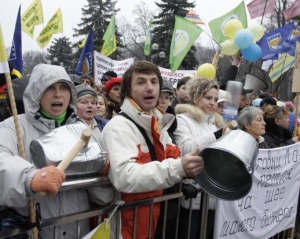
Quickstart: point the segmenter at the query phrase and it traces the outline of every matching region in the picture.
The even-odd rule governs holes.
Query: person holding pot
[[[177,116],[177,128],[174,132],[174,137],[177,144],[180,148],[182,156],[196,147],[200,147],[201,151],[222,136],[223,119],[221,115],[217,113],[217,109],[219,89],[216,80],[210,80],[199,77],[190,79],[187,83],[187,92],[193,104],[178,104],[175,109]],[[194,179],[183,180],[182,188],[185,198],[182,198],[181,205],[181,210],[179,236],[180,239],[187,238],[189,209],[190,198],[194,198],[192,205],[192,211],[191,224],[190,239],[194,239],[199,238],[200,232],[200,217],[201,219],[200,208],[201,194],[198,193],[201,187]],[[207,238],[213,238],[214,213],[216,199],[210,196],[209,203],[209,208],[207,230]]]
[[[263,113],[263,112],[260,108],[252,106],[249,106],[240,111],[237,118],[238,128],[248,133],[254,137],[258,143],[259,144],[259,148],[270,148],[262,136],[263,135],[265,134],[265,130],[266,124],[264,120]]]
[[[44,64],[39,64],[33,68],[28,85],[25,90],[23,98],[25,109],[25,113],[18,116],[19,120],[21,135],[24,146],[26,159],[24,159],[20,156],[13,116],[0,123],[0,207],[8,207],[16,209],[21,215],[27,215],[28,211],[28,198],[35,195],[37,201],[40,205],[42,218],[47,219],[90,210],[89,197],[86,188],[75,189],[58,192],[65,179],[65,174],[53,166],[49,166],[38,169],[33,165],[30,150],[30,143],[53,130],[61,126],[74,123],[77,119],[76,112],[76,92],[75,87],[65,69],[60,66]],[[41,238],[54,238],[54,234],[59,238],[75,238],[83,236],[90,231],[89,220],[81,220],[79,221],[60,225],[55,228],[46,228],[40,231]],[[107,196],[102,202],[98,201],[99,203],[108,204],[113,198],[113,193]],[[40,192],[46,192],[46,197],[38,194]],[[80,235],[77,234],[77,230],[80,226]]]

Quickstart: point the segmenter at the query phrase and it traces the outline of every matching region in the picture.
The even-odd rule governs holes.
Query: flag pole
[[[15,127],[19,151],[20,156],[25,160],[26,160],[24,147],[22,138],[21,133],[20,127],[17,110],[15,100],[12,84],[10,73],[5,73],[6,80],[8,92],[9,95],[11,108]],[[29,212],[31,223],[36,223],[36,217],[35,202],[35,198],[31,197],[28,202],[29,206]],[[35,226],[32,230],[33,235],[33,239],[38,239],[38,231],[36,227]]]

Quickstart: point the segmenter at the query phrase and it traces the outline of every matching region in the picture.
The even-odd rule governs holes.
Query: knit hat
[[[80,79],[89,79],[89,80],[91,83],[91,87],[95,86],[94,85],[94,81],[93,77],[90,76],[86,74],[83,75],[82,76],[81,74]]]
[[[294,110],[295,106],[294,105],[291,101],[287,101],[286,103],[285,101],[286,107],[287,107],[293,110]]]
[[[89,86],[87,86],[82,84],[75,87],[76,88],[77,98],[78,99],[86,95],[91,95],[96,98],[97,98],[97,95],[94,89]]]
[[[259,107],[261,102],[263,99],[259,98],[257,98],[253,100],[251,104],[253,105],[251,106]]]
[[[267,92],[264,92],[260,94],[259,97],[259,98],[263,99],[267,97],[272,97],[272,94],[271,94]]]
[[[115,77],[117,77],[117,74],[113,71],[109,71],[105,72],[100,80],[102,82],[106,82],[112,78]]]
[[[277,101],[272,97],[267,97],[263,99],[260,103],[260,107],[263,107],[265,105],[277,105]]]
[[[171,94],[171,96],[174,92],[172,84],[169,80],[163,79],[163,82],[161,92],[167,92]]]
[[[122,81],[122,78],[116,77],[114,77],[109,80],[107,82],[105,86],[105,89],[108,96],[111,90],[114,85],[119,83],[120,85]]]

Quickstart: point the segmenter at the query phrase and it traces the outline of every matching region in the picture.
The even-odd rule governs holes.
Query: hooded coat
[[[200,108],[193,105],[187,104],[178,104],[175,109],[177,121],[177,128],[174,132],[173,135],[176,143],[179,147],[181,151],[181,155],[184,155],[193,151],[199,146],[202,150],[209,145],[217,140],[214,132],[221,128],[223,125],[223,119],[220,115],[216,113],[208,115],[203,112]],[[201,195],[202,194],[198,193],[196,198],[193,200],[192,209],[195,210],[200,210],[200,203]],[[199,189],[200,189],[200,185],[196,181],[192,179],[187,179],[182,181],[184,183],[188,183]],[[211,197],[209,199],[209,208],[214,210],[215,206],[215,199]],[[190,199],[186,200],[182,198],[181,204],[184,208],[188,209]]]
[[[53,84],[59,82],[64,82],[69,86],[71,93],[71,100],[67,111],[66,120],[61,124],[68,124],[76,121],[76,95],[75,88],[68,75],[62,67],[50,65],[40,64],[33,69],[30,80],[23,97],[25,109],[25,114],[19,115],[20,131],[25,150],[26,160],[19,156],[18,146],[13,117],[9,118],[0,124],[0,205],[3,207],[11,207],[16,209],[23,215],[27,214],[28,208],[27,204],[29,197],[34,195],[30,187],[31,181],[37,170],[32,163],[30,152],[30,145],[31,141],[38,138],[59,126],[55,120],[43,118],[40,113],[40,101],[46,89]],[[63,215],[85,211],[90,208],[88,194],[86,189],[75,189],[59,192],[56,196],[52,197],[36,195],[36,201],[40,203],[41,215],[43,219],[62,216]],[[89,232],[89,224],[88,220],[82,220],[78,222],[63,224],[56,227],[56,232],[59,238],[77,238],[77,228],[81,226],[80,237]],[[40,235],[44,238],[54,238],[54,228],[49,228],[41,230]],[[98,203],[106,204],[112,200],[112,195],[105,194],[102,199]]]

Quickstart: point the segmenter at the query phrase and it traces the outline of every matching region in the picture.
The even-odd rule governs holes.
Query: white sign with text
[[[300,164],[300,142],[294,145],[273,149],[261,149],[255,163],[255,167],[252,188],[248,195],[242,199],[235,201],[228,201],[218,200],[216,211],[214,235],[214,239],[221,238],[227,239],[268,238],[286,229],[294,227],[295,219],[296,215],[299,190]]]
[[[169,69],[164,68],[160,67],[159,66],[160,73],[161,71],[162,78],[168,80],[172,82],[173,88],[176,88],[178,81],[185,76],[189,75],[190,76],[195,76],[196,72],[195,70],[177,70],[176,72],[172,73],[173,72]]]
[[[129,58],[125,60],[120,61],[114,60],[96,51],[94,51],[94,76],[95,82],[100,82],[100,80],[103,74],[107,71],[114,71],[118,76],[122,76],[125,72],[134,62],[134,58]]]
[[[115,71],[118,76],[122,77],[125,72],[130,66],[130,65],[134,63],[134,58],[129,58],[125,60],[121,61],[113,60],[110,58],[96,51],[94,51],[94,66],[95,72],[94,74],[95,82],[100,82],[100,80],[103,74],[107,71]],[[176,72],[172,73],[170,69],[159,67],[162,77],[163,78],[170,81],[175,89],[176,87],[178,82],[183,76],[188,75],[194,76],[196,72],[195,70],[177,70]]]

